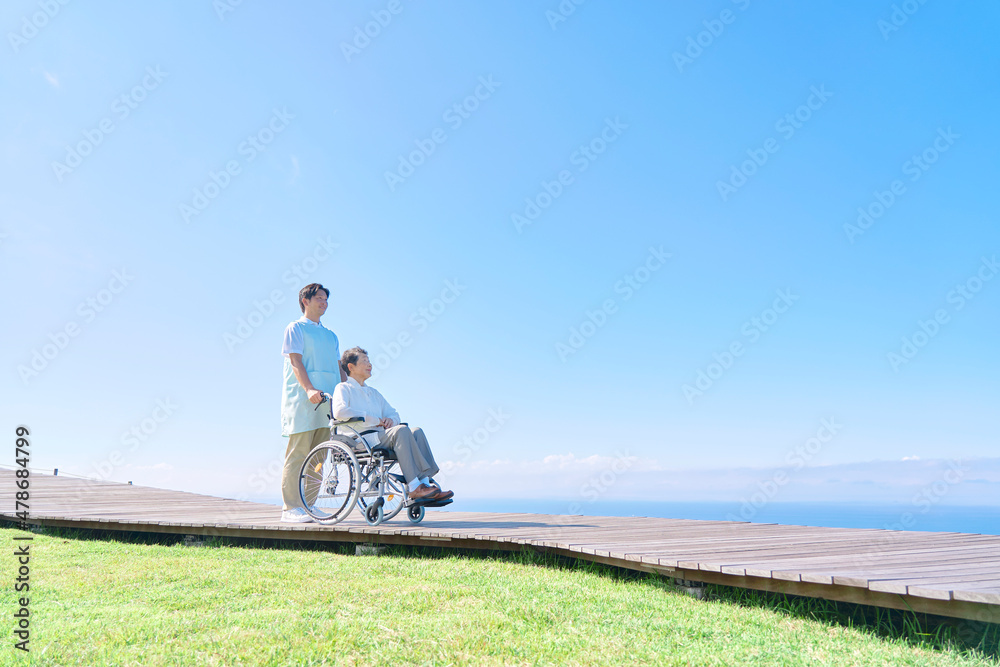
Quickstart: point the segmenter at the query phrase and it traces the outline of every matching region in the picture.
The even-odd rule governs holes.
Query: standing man
[[[330,432],[327,411],[315,408],[322,400],[322,393],[332,395],[337,384],[346,379],[340,367],[339,340],[335,334],[320,323],[320,318],[327,311],[329,290],[316,282],[299,290],[299,304],[304,316],[289,324],[285,331],[282,352],[284,356],[284,380],[281,405],[282,433],[288,440],[282,474],[283,522],[310,522],[311,518],[302,507],[299,491],[299,474],[303,461],[315,445],[329,440]]]

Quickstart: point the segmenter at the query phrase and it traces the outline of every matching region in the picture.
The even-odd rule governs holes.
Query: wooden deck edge
[[[387,545],[446,547],[455,549],[514,551],[530,549],[637,571],[660,574],[683,580],[824,599],[992,623],[1000,623],[1000,605],[960,600],[943,600],[880,592],[860,587],[784,580],[659,565],[629,559],[578,551],[564,546],[535,546],[508,540],[473,538],[456,538],[422,533],[394,534],[349,530],[345,527],[317,530],[312,524],[288,524],[287,528],[275,528],[146,524],[123,521],[32,518],[28,524],[70,528],[203,536],[324,542],[359,542]],[[0,520],[11,523],[17,523],[12,517],[2,514]]]
[[[823,584],[800,582],[749,576],[728,575],[700,570],[688,570],[678,568],[676,577],[688,580],[770,592],[812,597],[872,606],[992,623],[1000,623],[1000,605],[954,600],[944,600],[873,591],[865,588],[832,584]]]
[[[46,518],[31,518],[28,525],[36,525],[79,529],[181,535],[191,535],[203,537],[226,537],[246,539],[267,539],[289,541],[367,543],[378,545],[427,546],[486,551],[517,551],[525,546],[511,542],[488,541],[468,538],[453,538],[434,535],[408,534],[390,534],[373,532],[349,531],[346,526],[338,529],[331,527],[319,531],[314,524],[289,524],[282,528],[195,526],[188,524],[139,524],[93,519],[81,520]],[[18,522],[5,515],[0,515],[0,521]],[[308,525],[311,529],[301,528]]]

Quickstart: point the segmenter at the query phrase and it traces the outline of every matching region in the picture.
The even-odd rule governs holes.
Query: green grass
[[[940,625],[930,635],[915,617],[816,601],[710,586],[710,600],[700,601],[676,592],[667,579],[530,554],[485,557],[397,548],[390,555],[357,557],[343,552],[350,547],[260,548],[215,541],[204,547],[95,539],[85,533],[35,534],[31,560],[32,663],[60,665],[282,665],[513,664],[676,665],[996,665],[996,626]],[[16,565],[12,556],[0,557],[0,602],[9,626],[16,602],[11,586]],[[1,664],[27,663],[9,637],[0,651]],[[0,528],[6,545],[22,531]]]

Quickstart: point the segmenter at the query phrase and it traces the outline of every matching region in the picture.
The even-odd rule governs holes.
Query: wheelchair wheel
[[[356,503],[360,487],[358,482],[359,474],[359,467],[353,451],[341,442],[332,440],[316,446],[307,456],[303,463],[299,478],[299,490],[304,509],[316,522],[323,524],[331,524],[339,522],[349,514]]]
[[[384,490],[380,489],[381,479],[380,469],[375,465],[368,463],[360,463],[360,490],[357,504],[360,511],[365,512],[376,503],[381,491],[383,506],[384,521],[390,520],[397,515],[404,505],[406,494],[406,483],[395,478],[393,474],[398,474],[398,465],[394,460],[388,468]]]
[[[383,505],[373,504],[368,507],[365,512],[365,518],[367,523],[373,526],[377,526],[382,522],[384,517]]]
[[[424,517],[425,513],[425,508],[421,505],[411,505],[408,509],[407,516],[410,521],[415,524],[420,523]]]

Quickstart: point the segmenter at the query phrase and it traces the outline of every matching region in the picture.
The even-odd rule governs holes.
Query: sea
[[[459,499],[443,511],[560,514],[574,514],[617,517],[655,517],[681,519],[732,521],[812,526],[970,533],[1000,535],[1000,506],[963,506],[941,505],[916,507],[912,505],[877,505],[861,503],[787,502],[771,502],[759,507],[736,502],[675,502],[613,501],[577,502],[547,499]]]
[[[605,516],[618,517],[647,517],[723,521],[745,521],[760,523],[830,527],[949,532],[1000,535],[1000,506],[915,505],[832,502],[770,502],[759,507],[737,502],[678,502],[613,500],[589,502],[553,499],[484,499],[458,497],[453,504],[435,511],[447,511]],[[281,505],[280,497],[269,496],[250,498],[254,502]]]

